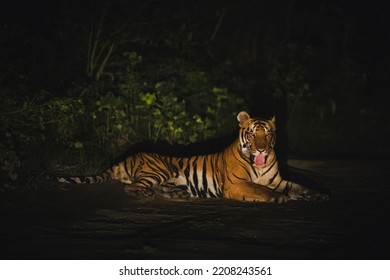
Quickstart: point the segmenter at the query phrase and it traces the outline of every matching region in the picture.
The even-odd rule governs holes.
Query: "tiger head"
[[[267,158],[270,155],[274,148],[276,136],[276,128],[275,124],[276,122],[275,117],[269,120],[265,120],[257,118],[251,118],[248,113],[242,111],[237,115],[237,119],[239,123],[240,128],[239,137],[241,148],[243,154],[249,157],[252,163],[255,167],[260,169],[266,164]]]

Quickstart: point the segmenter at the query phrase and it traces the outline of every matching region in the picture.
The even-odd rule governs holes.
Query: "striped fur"
[[[125,184],[125,191],[130,194],[136,192],[158,188],[185,187],[190,196],[202,198],[215,197],[246,201],[267,202],[284,202],[288,200],[307,199],[326,199],[326,196],[289,181],[284,180],[280,175],[274,150],[275,140],[275,119],[267,120],[252,118],[245,112],[240,112],[237,117],[240,127],[239,136],[224,152],[208,155],[202,155],[190,157],[172,157],[149,153],[138,153],[112,166],[100,175],[94,176],[58,177],[57,181],[65,183],[100,183],[115,180]]]

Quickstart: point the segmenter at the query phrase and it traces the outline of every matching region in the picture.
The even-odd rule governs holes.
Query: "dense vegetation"
[[[383,100],[389,89],[388,78],[390,63],[387,51],[389,47],[388,22],[384,4],[347,2],[278,0],[274,1],[202,1],[138,1],[13,1],[1,3],[0,50],[0,143],[1,189],[20,187],[29,189],[46,168],[61,172],[60,168],[99,169],[133,144],[144,141],[163,141],[173,144],[187,144],[223,136],[236,129],[235,113],[244,109],[258,116],[267,117],[276,114],[280,136],[277,141],[284,152],[294,152],[309,155],[387,155],[386,143],[390,140],[389,110]]]

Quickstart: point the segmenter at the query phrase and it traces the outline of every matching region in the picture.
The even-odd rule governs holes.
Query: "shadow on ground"
[[[254,203],[245,203],[214,199],[181,202],[158,199],[145,203],[136,203],[128,198],[118,184],[93,185],[69,185],[67,189],[27,195],[15,194],[2,194],[0,198],[0,233],[1,259],[390,259],[390,230],[387,225],[389,218],[390,207],[388,201],[390,193],[388,174],[390,162],[385,160],[313,160],[291,159],[287,162],[290,167],[285,170],[286,177],[324,186],[331,191],[331,200],[322,203],[298,201],[277,205]]]

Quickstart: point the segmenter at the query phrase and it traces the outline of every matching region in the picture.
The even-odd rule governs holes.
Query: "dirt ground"
[[[293,201],[278,205],[239,202],[216,199],[201,200],[197,199],[183,202],[158,199],[145,203],[136,203],[128,198],[119,184],[91,185],[68,185],[67,189],[32,194],[0,194],[0,259],[7,259],[390,259],[390,230],[388,226],[390,210],[389,160],[360,159],[314,160],[292,159],[286,161],[290,167],[284,170],[285,177],[292,178],[307,184],[321,185],[331,192],[331,199],[326,202]]]

